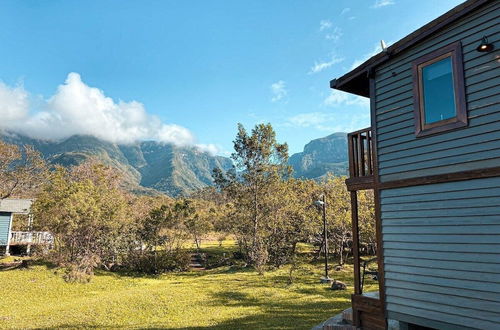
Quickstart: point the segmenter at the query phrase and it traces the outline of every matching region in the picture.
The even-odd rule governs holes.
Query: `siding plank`
[[[488,302],[492,301],[493,302],[500,303],[500,297],[498,294],[494,293],[470,290],[467,288],[454,288],[452,293],[449,288],[440,286],[411,282],[407,282],[395,280],[386,280],[386,288],[405,289],[414,291],[418,291],[434,293],[438,293],[447,295],[451,295],[450,299],[456,297],[468,297],[476,299],[481,299]]]
[[[499,273],[500,271],[500,264],[487,263],[475,262],[475,260],[467,261],[441,260],[435,260],[421,259],[401,257],[384,256],[384,264],[403,265],[423,267],[431,267],[443,269],[454,270],[461,270],[470,272]],[[495,294],[496,299],[500,302],[500,295]],[[469,289],[471,288],[465,287],[465,288]]]
[[[409,305],[418,308],[426,309],[439,310],[443,313],[454,315],[464,315],[473,314],[468,317],[470,317],[479,320],[492,322],[492,324],[500,324],[500,316],[498,313],[494,313],[480,310],[474,310],[472,314],[470,309],[464,308],[457,306],[453,306],[431,302],[422,302],[418,300],[405,297],[393,297],[391,296],[386,299],[388,304],[392,303],[402,305]]]
[[[416,290],[403,289],[399,288],[388,288],[387,292],[393,296],[402,298],[409,297],[418,300],[430,301],[436,303],[453,306],[462,307],[473,309],[480,311],[485,311],[491,313],[495,313],[500,311],[500,303],[489,301],[485,301],[481,299],[465,298],[459,296],[455,296],[451,300],[449,294],[444,294],[429,292],[424,292]]]
[[[10,213],[0,212],[0,245],[6,245],[8,240],[9,229],[10,225]]]
[[[458,270],[446,270],[433,268],[415,267],[399,265],[387,265],[385,270],[392,272],[406,274],[414,274],[426,276],[446,278],[455,279],[466,279],[471,281],[475,281],[493,283],[500,284],[500,275],[492,273],[475,273]],[[489,304],[492,302],[486,302]],[[500,307],[498,310],[500,311]]]

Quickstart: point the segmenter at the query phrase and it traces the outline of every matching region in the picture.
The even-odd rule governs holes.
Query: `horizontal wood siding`
[[[387,310],[389,318],[430,326],[434,324],[449,324],[449,328],[461,326],[482,329],[500,329],[500,177],[381,190],[381,211]]]
[[[500,60],[500,1],[492,1],[479,10],[461,19],[413,48],[376,68],[375,85],[377,139],[379,174],[382,182],[499,166],[500,162]],[[464,62],[464,69],[469,127],[425,137],[416,138],[414,125],[413,100],[412,61],[421,56],[456,41],[462,42]],[[495,51],[488,53],[480,53],[475,50],[484,34],[495,47]]]
[[[6,245],[8,240],[9,231],[11,214],[9,213],[0,212],[0,245]]]

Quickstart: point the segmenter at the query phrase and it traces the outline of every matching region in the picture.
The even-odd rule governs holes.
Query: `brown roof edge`
[[[497,0],[468,0],[457,6],[413,32],[389,47],[383,52],[378,53],[351,71],[340,77],[330,81],[330,87],[336,89],[362,96],[369,97],[368,78],[370,70],[421,41],[445,26],[453,22],[481,6],[488,3],[492,3]]]

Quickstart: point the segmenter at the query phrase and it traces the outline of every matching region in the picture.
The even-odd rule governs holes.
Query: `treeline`
[[[272,125],[259,124],[249,133],[239,124],[232,157],[235,165],[234,170],[224,173],[216,169],[213,174],[215,186],[203,189],[185,198],[138,196],[124,190],[119,173],[115,169],[91,160],[71,168],[56,167],[49,170],[40,155],[30,147],[20,150],[16,146],[0,143],[0,197],[27,196],[36,199],[32,209],[35,220],[35,230],[51,231],[55,239],[54,248],[42,257],[66,268],[65,278],[70,281],[87,281],[96,268],[115,269],[153,273],[187,269],[190,259],[187,244],[192,243],[198,250],[203,239],[209,236],[222,240],[227,237],[235,238],[239,248],[239,257],[261,273],[270,267],[278,267],[296,260],[298,243],[309,243],[316,246],[318,255],[324,245],[322,215],[314,203],[321,195],[325,195],[330,254],[337,256],[341,265],[351,251],[350,200],[343,178],[328,176],[320,181],[294,179],[288,163],[288,146],[277,142]],[[361,239],[367,251],[374,252],[375,240],[373,197],[368,191],[358,195]]]

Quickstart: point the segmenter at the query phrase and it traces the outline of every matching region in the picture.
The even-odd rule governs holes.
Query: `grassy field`
[[[316,265],[303,263],[296,272],[295,284],[288,285],[288,267],[269,272],[262,276],[250,269],[234,267],[221,267],[213,270],[176,273],[155,277],[137,277],[99,271],[90,284],[74,284],[63,282],[61,270],[43,265],[36,265],[26,269],[0,270],[0,281],[3,289],[0,293],[0,328],[161,328],[184,329],[308,329],[349,306],[352,289],[352,267],[331,274],[336,278],[348,284],[350,289],[343,291],[332,291],[318,281],[322,270],[321,264]],[[215,243],[204,246],[205,251],[222,253]],[[223,247],[229,251],[234,247],[226,243]],[[375,289],[375,284],[371,283],[371,289]]]

